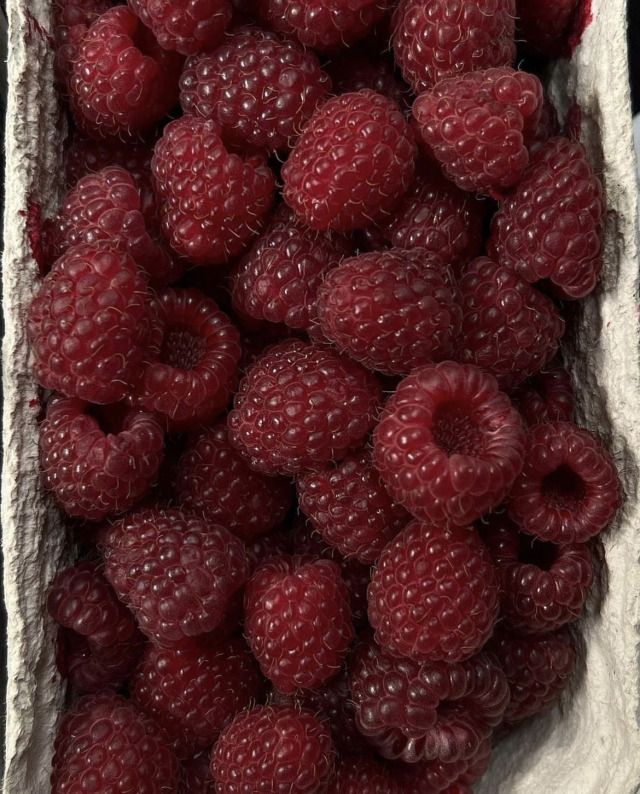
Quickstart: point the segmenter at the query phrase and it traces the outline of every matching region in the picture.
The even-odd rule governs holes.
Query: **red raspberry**
[[[467,787],[481,778],[488,768],[492,750],[491,738],[487,737],[481,742],[477,751],[471,758],[450,763],[446,763],[438,760],[427,761],[414,764],[403,764],[397,763],[392,766],[395,779],[404,786],[403,791],[410,791],[416,794],[471,794],[471,789]]]
[[[397,780],[394,769],[389,765],[383,763],[370,753],[343,757],[337,766],[337,774],[330,787],[328,794],[401,794],[405,791]]]
[[[587,545],[577,543],[559,546],[534,539],[519,532],[518,527],[504,514],[494,514],[478,529],[494,560],[500,585],[502,615],[508,624],[520,634],[539,634],[554,630],[580,617],[592,584],[594,576],[592,552]]]
[[[567,299],[582,298],[594,289],[602,266],[602,247],[601,238],[604,209],[602,184],[591,168],[584,148],[580,143],[563,138],[553,138],[532,154],[529,167],[514,192],[501,206],[494,219],[487,251],[490,257],[517,273],[530,284],[544,279],[550,281],[560,296]]]
[[[469,658],[483,646],[491,634],[498,616],[498,583],[491,559],[474,528],[444,527],[413,521],[383,551],[373,572],[368,592],[369,620],[376,633],[376,641],[383,647],[399,655],[425,661],[458,662]]]
[[[28,332],[35,360],[34,368],[36,380],[45,388],[95,403],[106,404],[117,402],[127,395],[146,352],[152,319],[146,281],[134,261],[128,254],[97,244],[77,246],[61,257],[43,280],[28,310]]]
[[[437,257],[428,255],[421,249],[392,249],[363,254],[346,260],[336,269],[327,274],[318,292],[317,307],[318,320],[323,334],[342,351],[369,368],[389,374],[406,374],[418,366],[449,358],[453,351],[455,336],[461,319],[452,272]]]
[[[385,758],[402,760],[408,763],[437,759],[449,763],[473,758],[482,744],[501,721],[509,700],[509,689],[504,673],[490,656],[482,653],[465,662],[450,664],[442,662],[419,663],[413,660],[398,658],[379,648],[372,642],[364,642],[356,651],[351,668],[350,687],[356,710],[356,722],[360,730]]]
[[[459,282],[460,301],[463,313],[458,354],[460,361],[476,365],[495,376],[501,388],[509,390],[526,378],[537,373],[554,357],[565,328],[564,322],[558,310],[550,299],[520,278],[517,274],[483,257],[470,263]]]
[[[497,505],[505,498],[524,463],[525,435],[521,419],[506,395],[499,391],[495,379],[473,366],[444,361],[440,365],[422,367],[403,380],[387,403],[374,433],[374,462],[389,493],[416,516],[435,522],[450,521],[461,526],[471,522]]]
[[[439,81],[434,88],[421,94],[414,103],[413,113],[418,123],[420,133],[443,168],[445,175],[463,190],[497,196],[519,182],[529,162],[528,145],[537,130],[543,99],[543,90],[539,79],[531,74],[504,67],[473,72]]]
[[[251,575],[263,561],[271,557],[290,554],[291,546],[288,527],[282,526],[266,534],[253,537],[245,542],[247,554],[250,562]]]
[[[284,520],[292,504],[293,498],[291,484],[283,478],[268,477],[252,470],[229,443],[226,422],[222,421],[213,427],[202,429],[191,437],[176,466],[174,485],[176,495],[182,508],[202,515],[208,520],[222,525],[241,538],[248,541],[269,531]]]
[[[60,90],[64,92],[76,58],[78,47],[91,24],[102,14],[112,6],[112,0],[53,0],[53,17],[55,48],[55,71]]]
[[[76,132],[71,138],[65,152],[65,174],[67,187],[72,187],[83,177],[114,165],[120,166],[128,172],[134,180],[141,193],[143,209],[146,219],[147,205],[153,202],[151,182],[151,161],[153,150],[148,144],[111,140],[96,140],[85,137]]]
[[[232,16],[232,6],[230,0],[189,0],[185,3],[181,0],[128,0],[129,6],[142,21],[151,30],[161,47],[166,50],[173,50],[185,55],[193,55],[204,50],[210,50],[221,40]]]
[[[509,497],[509,513],[523,532],[545,541],[561,544],[585,542],[606,528],[614,517],[621,502],[621,492],[616,468],[609,454],[589,432],[569,422],[553,422],[534,426],[529,433],[524,468],[514,484]]]
[[[363,227],[388,215],[410,185],[413,176],[416,151],[413,135],[401,111],[393,101],[371,90],[361,90],[332,98],[319,108],[305,127],[282,170],[285,200],[310,228],[346,231]]]
[[[175,251],[197,265],[221,265],[241,253],[253,237],[259,233],[274,200],[275,177],[262,156],[241,157],[228,151],[223,143],[216,123],[197,118],[186,116],[169,123],[155,146],[152,163],[163,231]]]
[[[242,587],[248,575],[249,565],[243,543],[224,528],[176,510],[155,510],[149,509],[130,513],[110,529],[104,541],[105,575],[121,599],[133,610],[142,631],[160,644],[173,643],[213,631],[223,620],[227,606],[234,593]]]
[[[269,473],[296,474],[307,468],[344,457],[349,450],[361,442],[371,427],[380,400],[380,390],[375,378],[356,364],[329,351],[294,339],[271,348],[252,365],[242,380],[228,419],[230,441],[248,461],[252,468]]]
[[[98,418],[91,414],[89,405],[77,399],[57,397],[51,399],[47,407],[46,417],[40,428],[40,462],[45,486],[53,492],[57,500],[68,515],[98,521],[109,515],[125,512],[147,493],[157,477],[164,453],[164,432],[158,421],[151,414],[129,411],[125,416],[120,429],[116,432],[108,432],[103,429]]]
[[[552,363],[536,375],[527,380],[511,394],[512,400],[520,411],[527,425],[532,426],[542,423],[560,421],[572,421],[574,417],[574,395],[571,377],[560,363]]]
[[[214,785],[210,770],[210,752],[203,752],[182,764],[182,776],[181,785],[178,790],[178,794],[215,794]]]
[[[149,130],[174,106],[178,98],[178,80],[183,60],[179,56],[161,49],[152,34],[127,6],[117,6],[108,10],[93,22],[79,46],[69,81],[71,105],[76,120],[81,129],[94,137],[131,135]]]
[[[186,113],[215,121],[220,125],[224,140],[233,145],[280,151],[291,148],[302,127],[331,89],[331,80],[321,67],[317,57],[294,42],[282,39],[275,34],[252,27],[244,27],[231,32],[212,53],[187,60],[181,79],[181,103]]]
[[[418,94],[442,79],[474,70],[511,65],[516,56],[515,35],[516,0],[432,0],[428,4],[421,0],[400,0],[394,19],[393,47],[396,62],[402,71],[404,78]]]
[[[210,764],[217,794],[242,794],[246,792],[270,792],[274,794],[308,794],[325,791],[333,775],[335,754],[328,728],[311,713],[287,707],[258,706],[248,711],[238,714],[221,735],[214,749]]]
[[[149,644],[131,683],[132,698],[136,705],[151,716],[165,731],[179,757],[188,757],[211,746],[218,737],[222,729],[237,712],[247,707],[261,695],[262,679],[256,664],[242,639],[218,639],[207,637],[166,649]]]
[[[354,92],[364,89],[370,89],[394,101],[403,110],[410,104],[410,89],[395,77],[393,60],[385,58],[383,54],[372,56],[365,45],[361,47],[349,48],[326,64],[326,68],[332,80],[334,92],[338,94]]]
[[[525,50],[530,54],[552,59],[566,57],[570,55],[569,39],[579,0],[553,0],[553,2],[536,0],[517,0],[518,32],[518,39],[523,41]]]
[[[348,592],[340,574],[339,566],[330,561],[299,556],[270,558],[259,567],[247,585],[245,592],[245,630],[248,642],[264,674],[285,694],[299,688],[312,688],[324,682],[338,671],[354,635]]]
[[[76,702],[62,720],[55,742],[51,779],[51,794],[71,794],[92,789],[96,792],[123,791],[128,790],[148,794],[163,794],[177,790],[179,778],[179,764],[156,725],[131,703],[115,695],[103,694],[84,697]]]

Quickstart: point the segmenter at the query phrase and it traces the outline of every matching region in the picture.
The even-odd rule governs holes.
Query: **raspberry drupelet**
[[[416,516],[432,522],[450,522],[463,527],[502,502],[522,468],[525,449],[525,433],[521,418],[507,396],[500,391],[494,378],[476,367],[452,362],[444,362],[438,365],[421,367],[404,379],[387,402],[373,436],[374,446],[373,460],[389,493]]]
[[[537,374],[529,378],[511,393],[512,400],[520,412],[528,426],[533,426],[542,423],[560,421],[573,421],[575,401],[571,376],[558,360],[552,362]]]
[[[471,758],[448,763],[437,760],[425,761],[414,764],[407,764],[395,763],[392,767],[395,778],[402,787],[402,791],[410,791],[414,794],[473,794],[470,786],[481,778],[488,768],[492,753],[491,737],[487,736],[480,744],[477,750]]]

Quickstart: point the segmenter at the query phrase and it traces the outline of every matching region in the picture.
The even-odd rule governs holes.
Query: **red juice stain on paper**
[[[31,254],[38,266],[39,272],[41,276],[45,275],[48,269],[47,265],[46,242],[46,237],[43,231],[42,208],[40,203],[30,199],[27,204],[26,210],[19,211],[19,215],[26,219],[26,228]]]
[[[573,52],[580,42],[584,32],[593,20],[592,0],[579,0],[577,5],[568,39],[569,52]]]

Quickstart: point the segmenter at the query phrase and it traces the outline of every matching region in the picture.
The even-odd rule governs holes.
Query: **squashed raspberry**
[[[142,21],[152,32],[163,49],[176,51],[184,55],[193,55],[204,50],[210,50],[222,39],[224,32],[232,18],[232,6],[230,0],[189,0],[183,3],[176,0],[128,0],[130,7]]]
[[[437,365],[419,368],[403,381],[387,402],[374,433],[374,461],[389,492],[415,516],[434,522],[450,521],[460,526],[471,522],[500,503],[508,493],[523,464],[525,448],[525,434],[521,419],[506,395],[499,391],[495,379],[474,366],[445,362]]]
[[[366,45],[361,47],[350,48],[330,60],[325,67],[332,80],[334,92],[338,94],[354,92],[364,89],[370,89],[394,101],[403,111],[410,101],[410,89],[395,76],[393,60],[386,58],[381,54],[374,57],[368,52]]]
[[[517,0],[517,17],[518,39],[523,41],[525,50],[531,54],[554,59],[570,56],[569,36],[578,5],[581,0]]]
[[[565,421],[572,421],[574,417],[574,409],[575,401],[571,377],[564,367],[558,362],[553,362],[539,373],[528,379],[515,390],[511,395],[513,401],[518,408],[527,425],[532,426],[546,422]]]
[[[472,794],[470,786],[482,777],[488,768],[492,750],[491,738],[487,737],[480,744],[477,751],[471,758],[448,763],[437,760],[425,761],[414,764],[404,764],[396,763],[392,765],[394,777],[402,787],[402,791],[409,791],[415,794]]]
[[[373,754],[363,754],[357,755],[342,757],[337,768],[336,776],[329,789],[329,794],[399,794],[403,791],[392,767],[376,758]]]
[[[314,688],[337,673],[354,635],[348,591],[341,577],[339,567],[331,561],[296,556],[284,557],[267,559],[257,570],[247,585],[245,592],[245,630],[249,646],[257,659],[264,674],[285,694],[299,688]]]
[[[210,752],[204,752],[182,763],[181,774],[181,784],[178,790],[178,794],[215,794],[213,781],[210,770]]]

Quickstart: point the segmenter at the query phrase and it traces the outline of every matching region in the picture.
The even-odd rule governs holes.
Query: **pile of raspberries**
[[[26,318],[37,380],[47,396],[39,442],[42,477],[66,516],[80,561],[55,576],[46,605],[58,628],[58,667],[69,685],[70,705],[59,726],[51,776],[53,794],[464,794],[488,767],[493,746],[520,722],[554,705],[571,680],[580,651],[576,628],[599,570],[600,540],[622,502],[616,467],[598,438],[575,423],[571,379],[558,352],[567,312],[596,288],[602,264],[603,190],[578,139],[564,134],[539,78],[547,59],[566,55],[581,14],[573,0],[277,0],[58,0],[55,6],[56,80],[70,117],[65,196],[41,230],[41,279]]]

